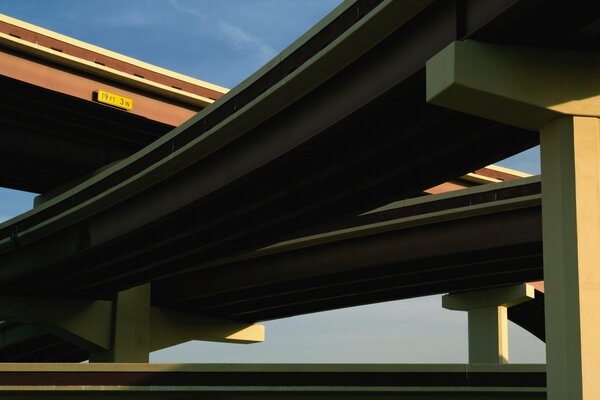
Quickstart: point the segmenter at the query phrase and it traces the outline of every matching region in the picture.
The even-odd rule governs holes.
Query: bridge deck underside
[[[45,193],[82,177],[110,163],[124,158],[147,145],[172,129],[172,126],[95,103],[41,88],[0,75],[0,88],[12,95],[0,97],[0,171],[0,186],[37,193]]]

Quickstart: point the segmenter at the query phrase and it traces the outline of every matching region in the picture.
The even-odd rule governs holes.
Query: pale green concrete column
[[[468,311],[468,337],[469,363],[479,363],[505,364],[509,362],[508,341],[508,329],[507,308],[535,298],[535,290],[533,286],[526,284],[516,285],[449,294],[442,297],[442,306],[446,309],[464,311]]]
[[[598,117],[563,117],[548,124],[541,129],[542,188],[545,303],[548,397],[549,400],[600,400],[600,139]]]
[[[113,306],[113,315],[111,348],[109,351],[90,355],[90,362],[138,362],[145,363],[149,362],[150,342],[150,284],[146,284],[117,293]]]
[[[541,131],[542,191],[547,365],[548,369],[548,398],[552,400],[600,400],[600,264],[600,192],[598,120],[600,116],[600,53],[498,45],[460,40],[448,46],[427,62],[427,98],[430,103],[522,128]]]
[[[508,344],[507,315],[507,308],[503,306],[473,309],[468,311],[468,347],[469,363],[482,363],[505,364],[509,362]]]

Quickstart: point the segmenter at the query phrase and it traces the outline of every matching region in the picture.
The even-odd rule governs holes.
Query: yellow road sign
[[[131,110],[133,107],[133,99],[122,96],[101,90],[97,90],[96,93],[96,97],[97,101],[106,104],[127,110]]]

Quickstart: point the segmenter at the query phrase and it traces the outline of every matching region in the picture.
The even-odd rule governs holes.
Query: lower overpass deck
[[[154,364],[150,365],[130,364],[38,364],[34,365],[4,364],[0,366],[0,399],[44,400],[81,399],[196,399],[200,398],[245,400],[250,399],[363,399],[448,400],[453,399],[490,400],[514,398],[529,400],[546,398],[545,365],[414,365],[376,364],[354,365],[324,364],[315,365],[307,364]]]

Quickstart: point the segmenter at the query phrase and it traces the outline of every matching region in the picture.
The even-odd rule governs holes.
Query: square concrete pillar
[[[508,340],[508,329],[507,308],[503,306],[491,307],[473,309],[468,311],[468,345],[469,363],[482,363],[505,364],[509,363]]]
[[[149,362],[150,344],[150,284],[146,284],[117,293],[113,305],[113,313],[111,347],[108,351],[90,354],[90,362],[138,362],[145,363]]]
[[[533,286],[526,284],[493,288],[467,292],[449,294],[442,297],[442,305],[445,309],[464,311],[468,311],[468,337],[469,363],[507,364],[509,360],[508,341],[508,329],[507,308],[533,299],[535,295],[535,290]]]
[[[548,400],[600,400],[600,139],[598,117],[563,117],[544,126],[541,131],[542,191],[544,264]]]

